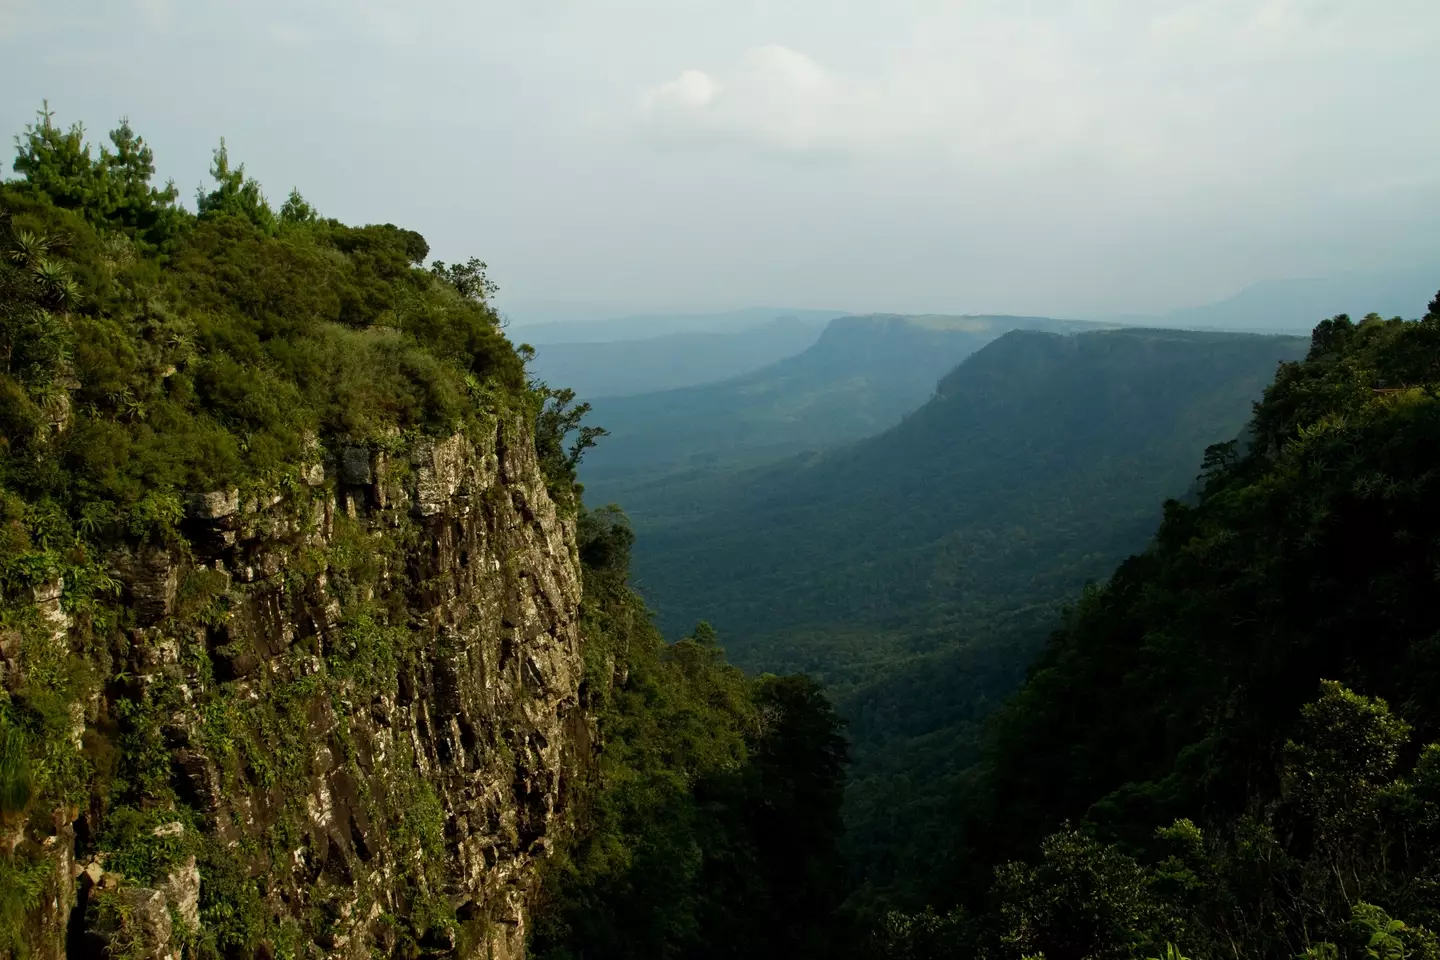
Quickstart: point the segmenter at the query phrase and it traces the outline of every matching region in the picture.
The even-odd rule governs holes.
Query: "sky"
[[[1255,281],[1440,265],[1440,3],[1427,0],[313,0],[0,0],[0,133],[19,133],[45,98],[63,125],[82,120],[97,141],[124,115],[155,149],[159,170],[192,198],[220,136],[278,204],[294,185],[324,214],[350,222],[392,222],[422,231],[440,259],[486,259],[504,312],[519,321],[767,305],[857,311],[1103,315],[1156,312],[1220,299]]]

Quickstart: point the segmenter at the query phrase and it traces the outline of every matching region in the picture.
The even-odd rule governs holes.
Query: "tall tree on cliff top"
[[[55,113],[49,109],[48,100],[37,114],[37,121],[15,138],[17,152],[14,167],[34,191],[45,195],[57,206],[67,209],[83,211],[92,222],[102,221],[108,208],[106,190],[105,165],[99,157],[93,157],[82,124],[78,123],[63,131],[55,122]]]
[[[224,137],[215,151],[211,174],[216,183],[216,188],[208,193],[202,188],[197,191],[197,210],[202,220],[226,216],[237,216],[248,220],[267,234],[273,234],[277,227],[277,220],[258,182],[254,178],[246,177],[244,163],[232,168]]]
[[[79,212],[95,226],[121,231],[146,248],[166,251],[173,242],[187,214],[176,204],[178,193],[172,181],[158,188],[153,185],[155,166],[152,151],[124,117],[108,137],[114,150],[102,146],[96,154],[85,138],[84,126],[78,123],[62,131],[47,103],[37,114],[37,121],[16,138],[15,169],[30,192],[47,198],[58,207]]]

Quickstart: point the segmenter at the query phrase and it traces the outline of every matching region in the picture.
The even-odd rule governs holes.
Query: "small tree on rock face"
[[[541,405],[536,420],[535,443],[540,466],[555,492],[562,483],[574,483],[577,468],[586,451],[595,445],[599,438],[609,434],[604,428],[581,424],[592,408],[588,402],[573,405],[576,396],[572,388],[553,389],[542,383],[530,384]],[[575,438],[566,448],[566,440],[573,433]]]

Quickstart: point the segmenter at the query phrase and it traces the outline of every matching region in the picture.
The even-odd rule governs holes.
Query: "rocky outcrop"
[[[580,705],[579,573],[573,521],[551,503],[524,423],[518,419],[499,422],[493,434],[342,447],[297,468],[297,476],[271,491],[198,491],[184,500],[183,543],[118,545],[108,560],[127,613],[104,643],[113,677],[81,712],[79,735],[123,753],[118,767],[128,778],[129,751],[147,750],[148,793],[127,782],[127,815],[146,829],[120,836],[114,811],[97,802],[59,818],[51,841],[63,883],[35,913],[33,955],[60,958],[69,947],[117,956],[171,957],[207,935],[227,956],[457,956],[511,960],[522,956],[539,861],[567,828],[572,788],[593,757],[593,723]],[[83,640],[59,609],[57,586],[48,621],[79,650]]]

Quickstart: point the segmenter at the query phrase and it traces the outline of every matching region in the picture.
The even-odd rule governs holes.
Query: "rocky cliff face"
[[[502,416],[492,432],[321,451],[273,490],[196,492],[165,542],[117,544],[106,565],[118,591],[111,611],[68,605],[63,581],[35,593],[33,612],[0,643],[7,683],[38,664],[37,645],[50,644],[53,661],[87,673],[89,698],[71,705],[72,743],[53,750],[80,770],[71,805],[9,828],[11,845],[36,861],[27,940],[34,956],[182,957],[216,951],[225,956],[439,956],[509,958],[522,956],[538,861],[567,827],[572,785],[593,756],[592,723],[581,703],[580,581],[573,523],[549,499],[524,418]]]

